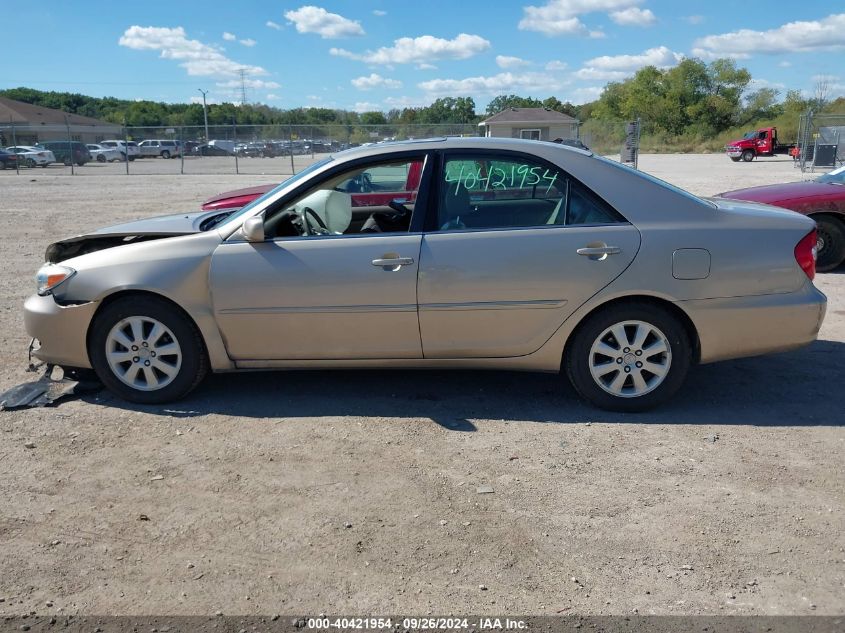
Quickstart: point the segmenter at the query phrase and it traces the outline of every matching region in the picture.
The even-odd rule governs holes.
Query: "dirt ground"
[[[385,613],[430,614],[845,614],[845,270],[816,277],[830,302],[819,342],[796,352],[694,368],[677,399],[655,412],[636,415],[608,414],[582,405],[562,377],[491,372],[292,372],[210,377],[190,398],[173,406],[143,407],[116,400],[104,392],[52,408],[0,413],[0,613],[160,614]],[[269,176],[199,175],[121,175],[114,165],[92,165],[76,177],[64,176],[64,168],[0,173],[0,297],[0,390],[28,380],[22,310],[47,243],[91,228],[147,215],[196,209],[202,200],[219,191],[274,180]],[[645,156],[639,167],[699,194],[801,178],[789,161],[767,160],[735,165],[721,155]]]

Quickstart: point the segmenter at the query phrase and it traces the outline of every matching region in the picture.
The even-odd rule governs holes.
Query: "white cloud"
[[[557,71],[562,71],[568,68],[568,64],[564,62],[557,60],[553,60],[548,62],[545,66],[545,70],[554,72]]]
[[[787,68],[792,66],[792,62],[785,60],[784,60],[780,62],[779,61],[778,66],[782,68]]]
[[[402,82],[397,80],[387,78],[375,73],[373,73],[368,76],[362,76],[351,80],[352,85],[359,90],[366,90],[383,87],[384,88],[399,88],[402,86]]]
[[[356,102],[353,107],[353,110],[358,113],[374,111],[381,111],[381,108],[379,104],[370,102]]]
[[[266,95],[266,100],[280,100],[281,96],[271,93]]]
[[[223,82],[217,82],[216,85],[221,88],[226,89],[240,89],[243,84],[246,88],[257,89],[276,89],[281,87],[281,85],[274,81],[266,81],[258,79],[251,79],[245,78],[242,83],[241,79],[234,79]]]
[[[503,69],[510,69],[522,67],[530,65],[530,62],[519,57],[511,56],[497,55],[495,59],[497,65]]]
[[[377,9],[372,11],[373,15],[380,17],[387,15],[387,11]]]
[[[414,98],[407,96],[402,96],[398,97],[387,97],[383,103],[392,108],[420,107],[426,105],[425,101],[419,98]]]
[[[693,25],[697,25],[703,23],[705,20],[704,16],[700,15],[690,15],[682,18],[686,23]]]
[[[417,70],[436,70],[437,66],[427,63],[421,63],[416,65]]]
[[[574,73],[577,78],[588,80],[618,80],[630,75],[645,66],[655,66],[659,68],[666,68],[674,66],[683,59],[683,55],[672,51],[663,45],[645,51],[638,55],[601,56],[586,61],[583,67]]]
[[[311,101],[321,101],[322,99],[320,96],[316,95],[307,95],[306,98],[307,99]]]
[[[845,13],[831,15],[819,20],[790,22],[777,28],[764,31],[745,29],[723,34],[706,36],[695,41],[693,51],[694,55],[708,59],[725,56],[741,59],[756,53],[771,54],[781,54],[785,52],[801,52],[832,51],[845,49]]]
[[[229,32],[225,32],[222,34],[222,38],[227,41],[233,41],[237,39],[235,35]]]
[[[413,38],[405,37],[395,40],[393,47],[382,47],[375,51],[367,51],[361,54],[353,53],[344,49],[330,48],[330,54],[372,64],[382,64],[428,63],[432,61],[444,59],[466,59],[490,48],[490,42],[479,36],[462,33],[451,40],[443,39],[428,35]]]
[[[568,35],[588,36],[594,38],[600,38],[606,35],[600,30],[590,30],[577,16],[597,12],[615,12],[620,13],[640,3],[641,0],[548,0],[545,5],[539,6],[528,5],[523,7],[524,14],[518,25],[519,30],[537,31],[549,36]]]
[[[599,98],[604,88],[600,86],[588,86],[575,89],[570,94],[569,101],[575,105],[579,105],[585,103],[593,101]]]
[[[567,83],[559,78],[542,73],[535,72],[517,73],[505,72],[490,76],[479,76],[460,79],[437,79],[421,82],[417,86],[432,96],[449,96],[457,94],[503,94],[507,93],[538,94],[560,89]]]
[[[239,40],[239,43],[247,47],[251,47],[255,46],[257,42],[254,39],[250,38],[247,38]]]
[[[197,40],[188,39],[183,27],[143,27],[135,25],[128,28],[119,40],[119,45],[136,50],[160,50],[160,58],[178,60],[190,76],[236,76],[242,68],[248,75],[268,75],[267,71],[259,66],[241,64],[228,58],[218,49]]]
[[[359,21],[354,21],[337,14],[328,12],[324,8],[308,5],[295,10],[288,11],[283,15],[294,24],[298,33],[314,33],[319,35],[324,39],[333,39],[351,36],[360,36],[366,34]]]
[[[282,30],[283,27],[279,24],[273,21],[269,20],[265,23],[267,27],[277,30]]]
[[[641,9],[637,7],[631,7],[626,9],[612,12],[609,14],[611,19],[617,24],[625,26],[648,26],[656,23],[656,18],[653,12],[648,9]]]

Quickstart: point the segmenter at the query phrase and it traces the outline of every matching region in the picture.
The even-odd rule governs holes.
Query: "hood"
[[[45,253],[45,262],[57,263],[74,257],[109,248],[135,243],[195,233],[208,230],[230,215],[231,211],[198,212],[154,217],[101,228],[87,234],[75,236],[49,245]]]
[[[845,188],[839,185],[814,181],[805,181],[762,186],[735,190],[717,194],[719,197],[726,198],[752,201],[781,206],[794,200],[811,197],[820,197],[824,198],[833,197],[841,198],[845,197]]]
[[[731,140],[726,143],[726,147],[729,146],[751,146],[756,147],[756,139],[752,139],[738,138],[740,139]]]
[[[201,208],[205,210],[233,209],[242,207],[276,187],[278,184],[266,184],[225,192],[213,197],[204,202]]]

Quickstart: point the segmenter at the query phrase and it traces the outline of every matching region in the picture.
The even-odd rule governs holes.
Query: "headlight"
[[[44,296],[49,294],[58,286],[73,276],[76,272],[73,268],[52,264],[44,264],[36,275],[37,289],[38,295]]]

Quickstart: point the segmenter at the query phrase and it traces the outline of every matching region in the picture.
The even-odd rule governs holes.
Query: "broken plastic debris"
[[[41,377],[37,380],[18,385],[0,394],[0,410],[9,410],[23,408],[48,406],[63,398],[100,390],[103,386],[100,382],[87,376],[79,376],[72,372],[63,370],[62,377],[57,379],[52,377],[54,365],[47,365],[45,370]]]

